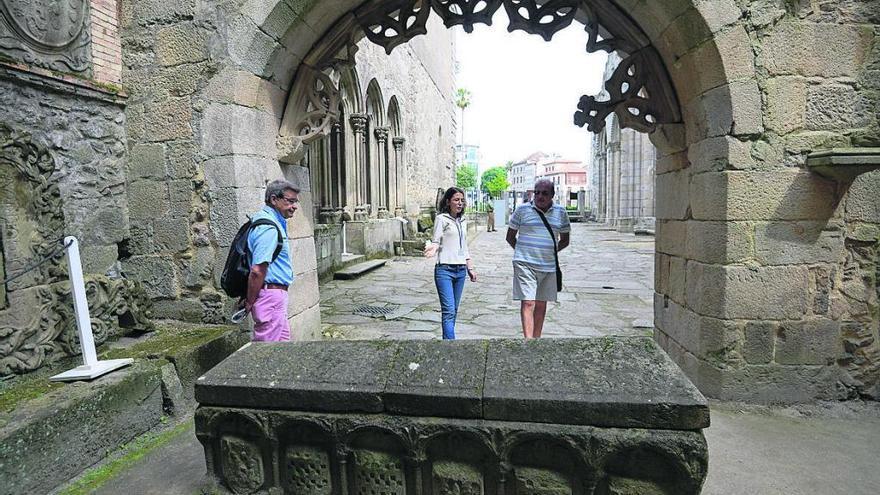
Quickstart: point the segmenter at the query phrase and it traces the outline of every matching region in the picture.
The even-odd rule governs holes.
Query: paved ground
[[[572,245],[560,254],[565,288],[556,304],[549,304],[544,333],[545,337],[583,337],[613,335],[650,335],[653,324],[653,237],[627,235],[593,225],[573,224]],[[422,258],[395,258],[382,268],[354,281],[331,281],[321,285],[322,321],[325,335],[335,338],[358,339],[392,338],[401,339],[440,338],[440,309],[433,278],[434,260]],[[478,276],[477,283],[466,283],[456,327],[457,338],[515,337],[520,335],[519,303],[511,299],[512,283],[512,251],[504,240],[505,230],[492,233],[482,233],[472,241],[470,248]],[[380,319],[352,314],[353,310],[364,305],[393,308],[391,313]]]
[[[711,403],[711,427],[705,430],[710,452],[709,473],[702,493],[712,495],[741,494],[779,495],[788,494],[876,494],[880,485],[880,470],[877,465],[880,442],[880,404],[834,403],[786,408],[769,408],[727,403]],[[561,301],[550,309],[544,335],[557,337],[650,334],[651,320],[653,238],[619,234],[595,226],[575,224],[571,249],[564,251],[561,258],[567,286]],[[334,338],[439,338],[439,306],[432,279],[430,260],[404,258],[391,261],[388,266],[355,281],[330,282],[322,286],[322,311],[325,333]],[[481,277],[477,284],[467,283],[457,332],[460,338],[513,337],[521,335],[517,307],[510,299],[510,251],[504,243],[503,232],[482,234],[470,246]],[[203,452],[190,428],[95,490],[100,494],[122,493],[184,495],[197,493],[205,471]],[[353,315],[352,310],[361,305],[395,306],[388,319]]]

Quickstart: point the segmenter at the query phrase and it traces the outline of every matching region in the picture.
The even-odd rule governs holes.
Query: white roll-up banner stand
[[[95,344],[91,324],[77,239],[71,235],[64,239],[68,261],[69,277],[72,287],[71,293],[73,300],[77,329],[82,350],[84,364],[63,373],[51,377],[50,381],[67,381],[90,380],[133,363],[132,358],[99,361],[97,358]]]

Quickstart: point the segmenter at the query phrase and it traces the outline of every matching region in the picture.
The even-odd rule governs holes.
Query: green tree
[[[496,166],[487,170],[482,174],[481,181],[481,187],[482,191],[488,193],[491,197],[496,198],[500,196],[500,194],[508,189],[510,185],[507,179],[507,171],[504,166]]]
[[[463,164],[456,169],[456,185],[463,189],[472,189],[476,187],[477,170],[475,166],[471,164]]]

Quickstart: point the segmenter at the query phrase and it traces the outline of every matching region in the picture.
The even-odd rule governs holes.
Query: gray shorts
[[[513,300],[543,301],[556,302],[557,298],[556,281],[556,271],[550,272],[535,271],[531,264],[515,261],[513,263]]]

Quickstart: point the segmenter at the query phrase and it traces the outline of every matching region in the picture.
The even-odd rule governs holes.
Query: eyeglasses
[[[539,190],[534,192],[534,194],[537,196],[552,196],[555,194],[551,191],[543,191]]]
[[[278,196],[277,199],[280,199],[291,205],[296,204],[300,202],[297,198],[291,198],[284,196]]]

